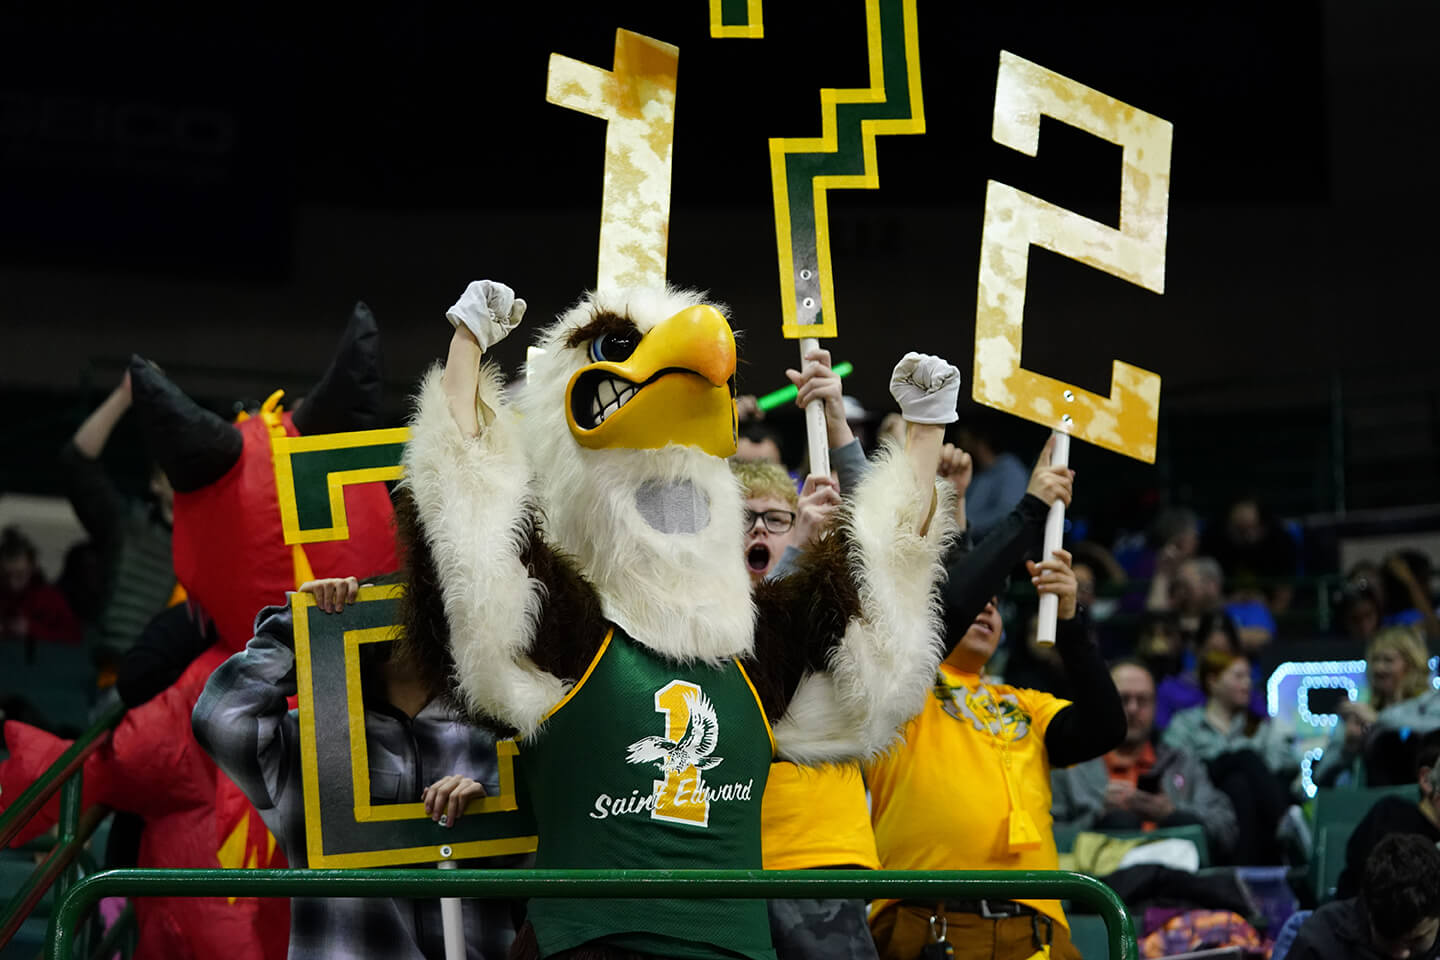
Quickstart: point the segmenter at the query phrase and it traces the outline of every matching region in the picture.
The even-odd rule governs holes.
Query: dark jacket
[[[1384,960],[1384,955],[1375,950],[1371,943],[1368,918],[1361,900],[1357,898],[1332,902],[1316,910],[1301,927],[1285,960]],[[1411,955],[1410,960],[1433,960],[1440,951],[1433,945],[1429,951]]]

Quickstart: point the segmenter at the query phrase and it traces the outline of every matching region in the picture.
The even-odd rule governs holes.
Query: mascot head
[[[130,369],[136,408],[150,450],[175,489],[173,556],[177,580],[215,622],[222,641],[236,650],[243,647],[251,635],[255,615],[263,606],[283,602],[285,592],[314,577],[363,576],[397,568],[390,500],[382,484],[362,484],[346,488],[346,508],[352,535],[349,541],[288,546],[283,541],[271,448],[271,438],[373,429],[382,421],[378,328],[367,306],[357,303],[328,370],[293,413],[280,407],[280,390],[267,401],[260,414],[233,425],[195,403],[153,365],[135,356]]]
[[[608,614],[640,642],[662,647],[662,653],[687,659],[717,659],[749,650],[753,631],[753,615],[743,557],[740,492],[724,459],[735,451],[736,419],[733,391],[736,357],[734,335],[721,309],[690,290],[640,288],[592,293],[541,332],[519,398],[523,429],[547,537],[572,557],[597,590]]]

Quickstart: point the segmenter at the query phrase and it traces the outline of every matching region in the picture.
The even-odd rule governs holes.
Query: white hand
[[[949,424],[958,418],[956,409],[961,381],[960,371],[939,357],[912,352],[906,354],[893,370],[890,385],[890,392],[899,405],[904,419],[908,422],[930,424]]]
[[[505,284],[487,280],[471,282],[461,297],[447,312],[446,316],[453,326],[465,325],[475,337],[483,351],[488,350],[506,336],[522,321],[526,308],[526,301],[515,296],[514,291]]]

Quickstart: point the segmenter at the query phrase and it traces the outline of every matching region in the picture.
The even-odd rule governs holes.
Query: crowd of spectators
[[[767,794],[766,822],[784,823],[787,838],[818,830],[849,839],[813,862],[773,850],[776,866],[830,867],[1054,869],[1087,832],[1138,842],[1150,836],[1203,836],[1208,861],[1234,868],[1306,867],[1311,839],[1301,808],[1313,790],[1400,783],[1419,787],[1415,798],[1391,797],[1377,805],[1352,834],[1337,895],[1355,899],[1371,938],[1407,938],[1433,953],[1433,896],[1382,929],[1364,898],[1425,858],[1387,838],[1400,834],[1440,842],[1440,704],[1427,645],[1440,637],[1427,554],[1404,548],[1335,576],[1330,635],[1364,648],[1365,683],[1342,699],[1324,752],[1307,760],[1291,729],[1272,717],[1264,695],[1277,644],[1318,635],[1316,623],[1290,631],[1299,601],[1300,550],[1291,533],[1248,494],[1208,521],[1186,508],[1159,509],[1147,525],[1143,545],[1076,540],[1054,557],[1040,557],[1037,537],[1049,502],[1072,497],[1066,473],[1002,448],[985,419],[954,429],[941,474],[956,487],[962,536],[945,593],[948,657],[936,681],[936,697],[908,731],[905,746],[870,765],[839,773],[834,794],[857,800],[791,819]],[[58,583],[48,583],[22,527],[0,532],[0,640],[19,651],[52,644],[83,648],[95,664],[97,688],[111,684],[124,657],[144,655],[147,623],[185,598],[169,561],[172,493],[162,471],[153,471],[145,498],[124,497],[101,463],[100,454],[130,402],[128,374],[59,451],[67,496],[89,538],[71,548]],[[903,443],[905,424],[881,423],[854,430],[825,356],[791,372],[803,396],[825,402],[834,473],[806,480],[803,465],[787,468],[787,431],[743,401],[735,474],[750,494],[745,560],[756,583],[785,575],[800,553],[824,531],[868,463],[858,436]],[[990,937],[997,957],[1078,956],[1064,911],[1053,901],[902,902],[871,905],[878,956],[900,960],[938,942],[967,957],[965,943]],[[776,905],[771,909],[782,960],[809,955],[805,936],[784,947],[784,933],[812,926],[865,941],[853,956],[874,956],[861,907]],[[1165,882],[1124,860],[1115,882],[1132,904],[1151,902]],[[1038,590],[1062,596],[1061,641],[1041,644],[1033,611]],[[1350,929],[1356,917],[1326,908],[1311,921]],[[1226,902],[1224,891],[1169,900],[1207,907]],[[1294,956],[1313,939],[1300,925]],[[994,582],[976,599],[982,567]]]

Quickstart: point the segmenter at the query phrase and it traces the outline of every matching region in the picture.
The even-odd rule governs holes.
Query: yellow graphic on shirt
[[[655,781],[656,801],[651,815],[653,819],[708,826],[710,803],[701,772],[719,765],[723,758],[712,755],[718,743],[718,719],[713,706],[698,685],[674,679],[654,694],[656,710],[665,716],[665,735],[645,737],[628,746],[627,761],[631,763],[653,762],[664,775],[664,780]]]
[[[974,691],[949,689],[947,685],[947,692],[936,689],[946,712],[957,719],[969,721],[978,732],[986,733],[1006,743],[1014,743],[1022,740],[1030,733],[1032,718],[1019,703],[1015,695],[1009,692],[996,698],[987,687],[981,686]]]

